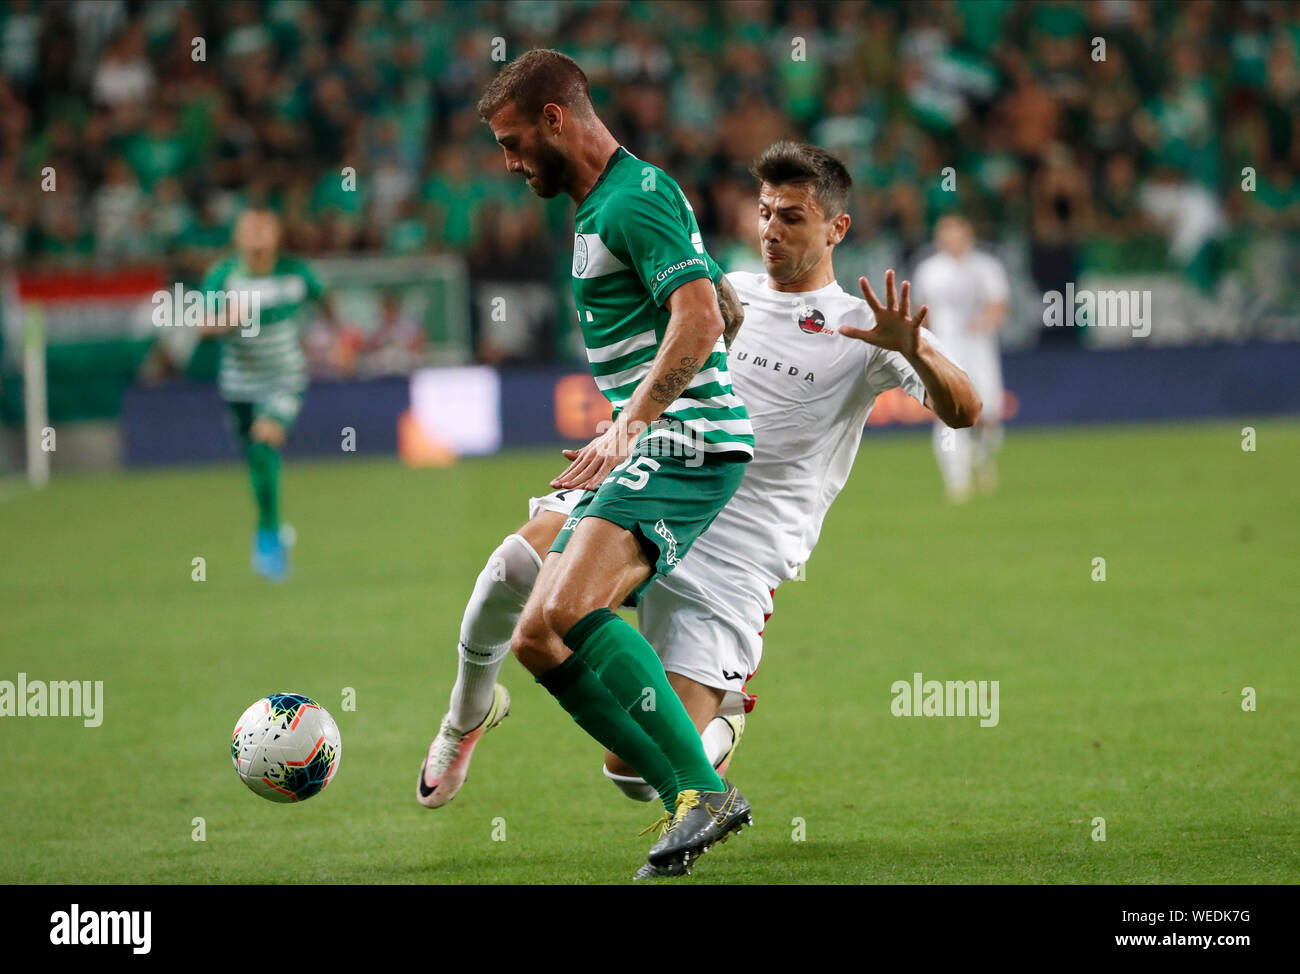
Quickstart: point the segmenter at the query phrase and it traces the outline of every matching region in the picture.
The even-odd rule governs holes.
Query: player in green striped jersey
[[[539,197],[567,194],[577,202],[572,277],[579,322],[596,384],[614,407],[614,421],[551,484],[586,491],[549,551],[511,639],[515,655],[588,733],[621,757],[657,790],[667,810],[648,862],[658,868],[681,867],[751,819],[747,800],[713,770],[692,720],[672,689],[652,646],[612,609],[637,602],[656,576],[669,574],[732,496],[753,453],[753,432],[743,403],[731,388],[715,279],[722,274],[705,250],[692,209],[676,182],[659,168],[633,157],[608,131],[594,112],[587,79],[575,61],[556,51],[534,49],[505,67],[487,88],[477,108],[505,153],[507,170],[521,174]]]
[[[227,420],[247,462],[259,517],[253,543],[253,569],[268,580],[279,581],[287,577],[291,532],[279,520],[280,453],[300,409],[307,382],[307,367],[299,336],[308,304],[322,300],[323,286],[308,262],[279,253],[280,221],[271,211],[252,209],[241,214],[234,231],[236,252],[214,264],[200,286],[206,296],[222,295],[222,301],[208,301],[209,317],[200,335],[222,337],[219,390],[227,405]],[[327,304],[321,304],[328,320],[334,321]]]

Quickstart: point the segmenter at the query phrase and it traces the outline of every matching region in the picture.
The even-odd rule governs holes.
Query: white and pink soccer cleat
[[[508,691],[501,684],[495,684],[493,703],[483,721],[474,729],[463,733],[450,726],[449,717],[444,717],[438,733],[430,746],[420,773],[417,789],[417,800],[427,808],[438,808],[452,800],[465,782],[473,750],[484,733],[496,726],[509,714],[510,698]]]

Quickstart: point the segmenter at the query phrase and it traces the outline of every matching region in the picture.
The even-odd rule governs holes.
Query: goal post
[[[24,336],[22,367],[24,395],[24,418],[26,438],[26,460],[28,480],[33,487],[43,487],[48,483],[50,472],[50,453],[45,447],[45,432],[48,426],[48,409],[45,326],[43,305],[39,302],[23,302]]]

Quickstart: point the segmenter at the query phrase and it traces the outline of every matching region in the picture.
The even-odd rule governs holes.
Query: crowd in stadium
[[[809,140],[840,155],[856,180],[850,242],[888,234],[906,254],[928,239],[936,217],[953,208],[969,214],[986,241],[1016,234],[1029,242],[1034,276],[1045,289],[1072,277],[1084,261],[1175,268],[1201,287],[1212,287],[1233,235],[1300,233],[1300,5],[1277,2],[1159,3],[1107,0],[1021,4],[1006,0],[877,3],[683,2],[310,2],[154,3],[9,1],[0,13],[0,261],[34,264],[170,262],[182,279],[195,281],[222,248],[241,206],[265,201],[283,215],[287,249],[302,254],[455,252],[498,277],[547,280],[563,276],[570,253],[570,200],[539,201],[505,167],[474,102],[501,62],[533,46],[557,46],[584,65],[601,115],[631,151],[673,173],[691,197],[709,248],[722,261],[752,248],[754,187],[747,164],[764,145],[783,135]],[[52,171],[56,191],[35,191]]]

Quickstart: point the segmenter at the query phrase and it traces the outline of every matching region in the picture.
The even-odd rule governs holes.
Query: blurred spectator
[[[94,104],[105,106],[116,115],[132,120],[144,117],[144,104],[152,94],[156,83],[153,70],[145,55],[144,40],[141,24],[138,20],[134,25],[121,32],[110,44],[95,70],[91,87]]]
[[[1091,194],[1087,179],[1070,149],[1064,143],[1053,143],[1044,148],[1038,169],[1031,183],[1032,211],[1031,247],[1031,272],[1041,292],[1065,290],[1067,283],[1078,280],[1080,268],[1080,244],[1091,222],[1090,202]],[[1047,329],[1043,339],[1050,341],[1076,341],[1078,333],[1072,329]]]
[[[369,375],[409,373],[419,362],[426,338],[425,332],[418,318],[407,311],[400,292],[386,290],[381,297],[378,321],[373,330],[365,338],[359,352],[358,372]]]
[[[1212,193],[1203,185],[1169,167],[1160,167],[1153,180],[1144,184],[1139,192],[1142,209],[1164,230],[1169,242],[1170,258],[1204,289],[1208,289],[1212,279],[1213,244],[1225,229],[1222,209]]]
[[[1285,3],[957,0],[906,3],[644,0],[468,3],[451,0],[225,3],[100,0],[10,0],[0,7],[0,259],[18,263],[168,261],[186,280],[221,246],[239,207],[268,204],[283,215],[287,246],[299,253],[461,254],[477,281],[565,293],[571,210],[539,201],[510,173],[474,109],[478,94],[500,64],[493,39],[504,37],[506,57],[538,44],[563,49],[584,65],[597,106],[630,150],[667,168],[686,188],[710,248],[730,261],[752,260],[749,162],[762,147],[783,136],[814,140],[843,158],[855,179],[851,243],[903,258],[929,238],[940,215],[957,210],[973,216],[980,235],[1017,251],[1032,287],[1050,291],[1092,268],[1172,271],[1203,290],[1213,290],[1227,269],[1273,266],[1300,243],[1300,7]],[[557,343],[542,340],[561,307],[530,312],[523,332],[483,330],[480,356],[550,355]],[[33,195],[46,166],[58,173],[58,193]],[[191,56],[195,37],[205,40],[206,58]]]
[[[14,88],[25,93],[29,92],[36,82],[39,65],[41,18],[34,4],[29,0],[15,0],[8,4],[0,24],[0,71]]]
[[[145,198],[137,180],[123,157],[116,157],[108,162],[103,183],[92,193],[91,206],[94,217],[95,252],[101,260],[129,262],[142,256],[147,250],[148,241],[142,226],[145,216]]]

